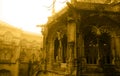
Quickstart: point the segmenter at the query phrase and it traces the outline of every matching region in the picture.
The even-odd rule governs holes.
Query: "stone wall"
[[[1,44],[0,49],[0,76],[4,74],[5,71],[3,70],[9,71],[11,75],[12,76],[27,76],[29,72],[28,73],[29,69],[29,63],[30,61],[39,63],[41,58],[42,60],[42,42],[41,44],[42,40],[42,37],[40,35],[27,32],[24,31],[15,27],[12,27],[11,25],[4,22],[0,21],[0,46]],[[21,70],[22,68],[22,72],[21,74]],[[23,72],[23,75],[22,74]]]

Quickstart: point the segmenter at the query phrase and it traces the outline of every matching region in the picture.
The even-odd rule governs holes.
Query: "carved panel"
[[[13,38],[13,34],[12,33],[8,31],[8,33],[7,31],[4,35],[4,39],[5,43],[9,43],[12,42]]]
[[[10,62],[13,55],[10,49],[2,49],[4,50],[0,50],[0,62],[2,63],[6,63]]]

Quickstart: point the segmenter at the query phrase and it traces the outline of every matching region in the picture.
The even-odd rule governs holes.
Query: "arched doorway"
[[[85,55],[87,64],[97,64],[97,62],[100,64],[112,64],[112,58],[111,43],[111,37],[109,33],[105,32],[101,32],[98,27],[96,32],[91,28],[93,27],[89,27],[89,28],[84,29],[86,30],[84,36],[84,43]],[[98,31],[99,33],[100,34],[97,33]]]
[[[58,38],[55,38],[54,43],[54,60],[56,63],[58,56],[59,45],[59,41]]]
[[[99,45],[100,59],[100,63],[103,64],[112,64],[112,57],[111,44],[111,35],[110,37],[109,33],[102,33],[99,37]]]
[[[92,33],[92,28],[91,27],[87,27],[89,28],[85,29],[86,31],[84,35],[84,44],[85,48],[84,46],[85,51],[85,55],[87,64],[96,64],[97,63],[98,55],[98,51],[97,40],[97,36],[93,31]]]
[[[2,69],[1,71],[0,69],[0,76],[11,76],[11,74],[9,70]]]
[[[67,55],[66,56],[67,52],[67,38],[66,34],[64,34],[60,37],[56,37],[54,41],[54,61],[57,62],[60,58],[61,60],[61,62],[66,63],[66,59]]]

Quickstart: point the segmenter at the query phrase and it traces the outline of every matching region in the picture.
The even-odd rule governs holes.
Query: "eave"
[[[46,25],[49,27],[47,28],[51,28],[51,26],[55,25],[57,23],[61,22],[61,20],[65,18],[66,16],[67,18],[67,14],[70,13],[69,10],[73,9],[77,11],[83,12],[87,11],[88,12],[101,12],[99,13],[103,12],[102,13],[117,14],[120,15],[120,3],[114,3],[108,4],[94,3],[80,2],[76,2],[74,5],[69,3],[71,5],[69,6],[70,5],[67,6],[59,12],[50,17]],[[72,5],[73,8],[71,8]]]

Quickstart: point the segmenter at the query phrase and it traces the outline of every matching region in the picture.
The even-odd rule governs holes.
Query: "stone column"
[[[67,31],[68,37],[68,42],[75,42],[76,38],[76,25],[75,20],[70,17],[68,19]]]
[[[118,36],[115,36],[114,39],[114,50],[112,51],[116,52],[114,54],[114,63],[119,64],[120,62],[119,63],[120,55],[120,45],[119,41],[120,41]]]
[[[115,37],[113,35],[111,38],[111,52],[113,57],[112,62],[113,65],[115,62],[115,55],[116,51],[115,46]]]
[[[52,41],[50,41],[49,40],[48,45],[47,49],[48,47],[47,53],[48,51],[47,57],[48,61],[47,59],[47,67],[48,65],[47,69],[50,70],[52,69],[52,54],[54,47],[53,49],[53,45]]]
[[[46,25],[41,25],[43,26],[39,26],[43,29],[41,30],[42,34],[42,41],[43,39],[42,44],[42,49],[43,55],[43,59],[42,63],[45,63],[41,65],[43,65],[43,70],[46,71],[47,67],[47,56],[46,58],[47,54],[46,56],[47,52],[47,48],[48,50],[47,45],[47,41],[46,40],[48,32],[48,27],[47,29]]]
[[[70,75],[72,74],[74,66],[73,68],[73,62],[75,50],[76,34],[76,24],[75,20],[71,17],[69,17],[68,20],[67,30],[68,40],[68,57],[67,55],[68,58],[68,62],[67,60],[68,66],[68,71]]]
[[[84,58],[85,57],[84,54],[84,40],[81,33],[79,35],[79,43],[78,41],[79,45],[78,43],[80,49],[79,50],[80,52],[79,53],[80,57]]]
[[[61,33],[62,32],[57,32],[59,42],[58,55],[58,60],[60,64],[63,60],[62,59],[62,51],[63,53],[62,47],[62,43],[61,38],[62,40]]]

